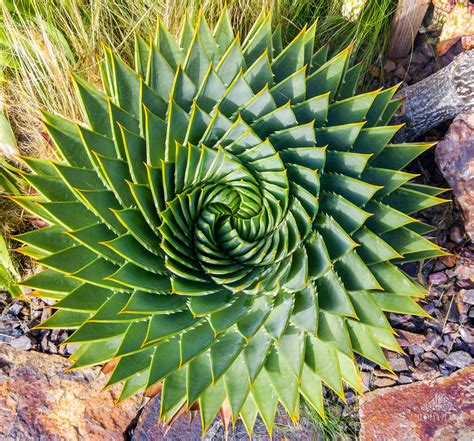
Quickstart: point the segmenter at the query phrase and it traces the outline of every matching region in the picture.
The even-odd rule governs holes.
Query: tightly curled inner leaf
[[[414,212],[441,202],[437,189],[408,182],[415,176],[399,170],[430,146],[426,144],[387,144],[398,127],[386,125],[399,104],[392,98],[396,88],[355,95],[359,66],[349,67],[350,48],[328,61],[326,48],[313,51],[315,25],[303,29],[287,47],[282,47],[279,29],[272,33],[269,16],[261,16],[243,42],[235,37],[226,12],[212,31],[201,14],[195,26],[187,21],[178,44],[160,22],[154,39],[148,44],[137,38],[135,71],[107,50],[102,68],[105,93],[77,78],[77,90],[88,124],[79,124],[45,113],[45,125],[62,158],[59,162],[24,158],[32,173],[25,177],[40,193],[33,197],[35,213],[50,222],[52,226],[17,236],[25,245],[23,252],[36,258],[47,269],[22,283],[42,297],[56,299],[56,312],[42,327],[76,329],[68,341],[80,345],[71,358],[74,368],[118,360],[107,384],[123,383],[120,400],[162,382],[161,419],[168,422],[183,406],[189,408],[198,401],[205,431],[224,402],[228,402],[234,420],[241,417],[250,433],[258,412],[271,432],[278,401],[296,422],[301,395],[322,415],[322,382],[343,396],[343,383],[361,391],[355,352],[389,369],[382,348],[400,351],[384,311],[424,315],[416,301],[425,290],[396,267],[396,263],[441,255],[440,249],[421,236],[431,228],[409,216]]]

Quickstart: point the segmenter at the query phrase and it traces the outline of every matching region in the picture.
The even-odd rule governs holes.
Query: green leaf
[[[304,45],[306,25],[289,45],[284,48],[272,62],[272,69],[276,83],[278,83],[303,67],[304,59]]]
[[[3,112],[0,112],[0,147],[2,151],[8,153],[9,155],[13,155],[17,152],[17,148],[16,139],[13,132],[9,122]]]
[[[308,335],[306,339],[306,352],[305,361],[309,368],[340,396],[343,396],[343,392],[342,379],[336,350],[331,347],[316,337]]]
[[[241,355],[235,359],[235,360],[224,375],[225,387],[231,410],[233,422],[237,420],[239,414],[246,399],[248,400],[250,383],[247,375],[242,375],[245,369],[244,359],[242,355]]]
[[[210,352],[213,382],[217,382],[220,377],[226,372],[242,350],[244,346],[244,339],[237,331],[229,330],[216,340],[216,341],[212,346]]]
[[[150,321],[146,338],[146,342],[152,342],[171,337],[190,328],[198,323],[198,320],[193,317],[188,311],[182,311],[169,314],[158,314],[152,317]]]
[[[331,102],[337,94],[339,88],[345,71],[350,54],[351,48],[349,47],[336,56],[325,63],[307,78],[307,96],[312,97],[330,92]],[[313,65],[314,67],[317,63],[313,55]]]
[[[316,280],[320,308],[337,315],[352,316],[356,316],[344,285],[334,270],[331,269],[323,276]]]
[[[346,322],[352,345],[354,352],[355,352],[389,370],[391,370],[383,352],[371,333],[370,327],[354,320],[348,319]]]
[[[191,361],[188,366],[186,380],[187,402],[189,408],[212,384],[212,376],[210,360],[208,353],[204,353]]]
[[[202,425],[202,430],[204,434],[205,432],[213,421],[223,402],[225,397],[225,392],[224,381],[222,378],[220,381],[214,384],[205,390],[201,397],[199,401],[201,415]]]
[[[271,385],[268,374],[265,370],[262,370],[256,379],[252,386],[252,395],[258,410],[267,429],[271,437],[277,408],[278,401],[278,397]]]

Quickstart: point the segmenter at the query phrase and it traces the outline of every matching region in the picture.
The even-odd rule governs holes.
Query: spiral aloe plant
[[[258,413],[271,433],[279,401],[294,421],[298,420],[300,396],[323,415],[322,382],[342,397],[344,384],[360,391],[360,377],[355,358],[356,353],[390,370],[382,348],[401,352],[384,312],[425,315],[415,301],[424,295],[424,289],[394,265],[440,255],[443,251],[422,236],[433,228],[412,218],[412,213],[441,202],[438,189],[408,182],[415,176],[399,170],[428,148],[429,144],[387,144],[399,127],[386,125],[399,105],[393,97],[396,88],[355,95],[359,66],[349,67],[350,48],[328,60],[327,47],[314,51],[315,24],[302,30],[287,47],[282,46],[280,28],[272,33],[270,17],[261,15],[243,42],[233,32],[228,14],[224,12],[212,32],[201,13],[194,27],[188,20],[177,43],[161,23],[149,44],[137,37],[134,71],[108,49],[101,68],[105,93],[76,77],[77,90],[87,124],[78,124],[45,112],[44,124],[62,159],[57,161],[23,158],[32,172],[24,176],[39,194],[15,198],[51,224],[47,227],[17,236],[25,245],[22,250],[47,268],[22,283],[40,297],[56,299],[54,315],[39,326],[75,330],[66,342],[79,344],[71,359],[73,369],[112,361],[116,363],[106,386],[122,383],[120,400],[158,385],[161,392],[161,420],[167,422],[181,410],[199,405],[204,432],[223,406],[251,432]]]

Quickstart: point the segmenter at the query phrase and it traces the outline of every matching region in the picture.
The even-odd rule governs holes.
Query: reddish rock
[[[454,255],[446,255],[448,256],[443,256],[438,259],[446,266],[446,267],[451,268],[455,266],[456,265],[457,257]]]
[[[458,115],[450,126],[443,141],[437,144],[435,156],[438,165],[449,185],[452,189],[458,203],[461,208],[465,222],[465,228],[472,241],[474,238],[474,113]]]
[[[399,342],[402,347],[409,347],[413,345],[419,345],[425,341],[425,336],[422,334],[413,333],[405,330],[397,329],[397,333],[399,334]]]
[[[425,441],[472,440],[474,436],[474,404],[472,399],[474,392],[474,366],[470,366],[447,377],[379,390],[369,393],[361,398],[359,411],[361,426],[360,437],[361,441],[398,441],[402,440],[419,441]]]
[[[22,440],[115,440],[122,439],[124,433],[140,407],[140,399],[132,398],[116,407],[114,403],[118,396],[118,390],[114,388],[100,393],[105,379],[96,367],[65,373],[67,366],[66,360],[59,356],[17,350],[0,342],[0,439],[5,441]]]

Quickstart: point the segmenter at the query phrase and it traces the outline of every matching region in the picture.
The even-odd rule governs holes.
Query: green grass
[[[329,397],[326,401],[324,406],[325,410],[325,416],[324,420],[311,406],[302,403],[301,410],[301,416],[311,420],[316,430],[320,432],[322,439],[326,441],[345,440],[357,440],[358,434],[357,407],[352,407],[348,416],[343,414],[345,407],[338,403],[335,397]]]
[[[200,2],[189,0],[45,0],[0,0],[1,7],[0,52],[4,67],[4,78],[8,79],[4,94],[7,110],[13,112],[13,126],[21,125],[28,136],[37,128],[38,106],[71,117],[79,117],[79,112],[68,71],[73,71],[93,82],[99,82],[98,60],[102,55],[102,45],[106,44],[119,51],[124,58],[130,62],[133,54],[133,36],[136,32],[145,37],[153,33],[157,18],[161,17],[172,33],[178,34],[186,13],[194,17],[198,14]],[[205,0],[201,3],[209,22],[214,23],[218,18],[226,2],[235,28],[245,35],[261,10],[272,11],[274,24],[281,24],[285,40],[289,41],[305,23],[319,19],[318,43],[323,44],[330,43],[332,52],[337,52],[353,42],[356,61],[363,61],[366,71],[374,62],[378,61],[386,43],[393,0],[368,0],[359,19],[354,22],[346,21],[341,15],[342,0],[227,0]]]

